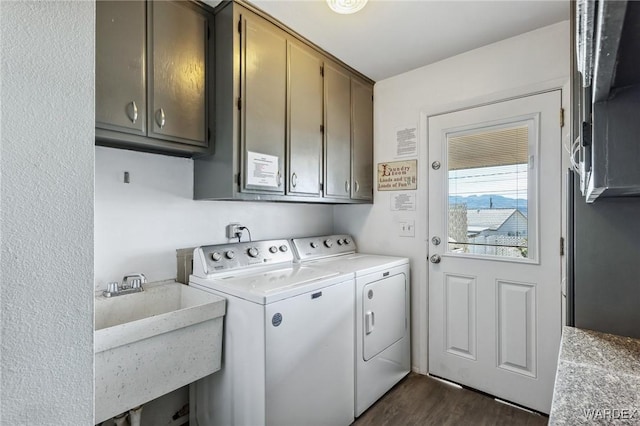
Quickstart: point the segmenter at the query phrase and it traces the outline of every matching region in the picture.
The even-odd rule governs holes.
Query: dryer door
[[[405,301],[407,278],[403,272],[368,284],[363,287],[362,301],[363,357],[366,362],[405,336],[406,328],[406,318]]]

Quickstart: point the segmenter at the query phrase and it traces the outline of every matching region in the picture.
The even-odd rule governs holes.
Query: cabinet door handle
[[[348,193],[349,193],[350,189],[350,185],[348,180],[346,181],[345,182],[345,192]]]
[[[281,174],[280,170],[278,170],[277,175],[277,184],[279,188],[281,185]]]
[[[295,188],[297,184],[297,174],[294,172],[292,175],[291,180],[291,184],[293,188]]]
[[[128,116],[130,120],[134,125],[138,118],[138,109],[135,101],[133,101],[128,104],[127,113]]]
[[[359,182],[356,179],[355,184],[355,191],[356,193],[359,192],[360,188]]]
[[[158,125],[161,129],[165,126],[166,122],[166,117],[163,108],[160,108],[156,113],[156,121]]]

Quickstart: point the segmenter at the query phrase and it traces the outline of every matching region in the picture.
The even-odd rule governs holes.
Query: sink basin
[[[100,295],[95,298],[94,344],[95,364],[95,424],[99,423],[114,416],[188,384],[220,369],[222,341],[222,322],[226,307],[224,298],[175,282],[147,284],[143,292],[107,298]]]

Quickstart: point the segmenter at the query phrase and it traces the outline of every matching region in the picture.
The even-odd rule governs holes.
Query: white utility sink
[[[188,384],[220,369],[221,358],[223,317],[225,313],[225,299],[198,289],[174,282],[146,284],[143,292],[107,298],[101,295],[95,297],[94,345],[95,361],[95,424],[99,423],[114,416]]]

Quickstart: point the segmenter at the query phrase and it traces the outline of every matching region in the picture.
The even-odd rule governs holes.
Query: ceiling
[[[370,0],[363,10],[353,15],[339,15],[331,11],[324,0],[252,0],[253,4],[360,72],[377,81],[504,39],[568,19],[569,15],[569,2],[565,0],[543,1],[492,1]],[[210,4],[219,2],[208,0]]]

